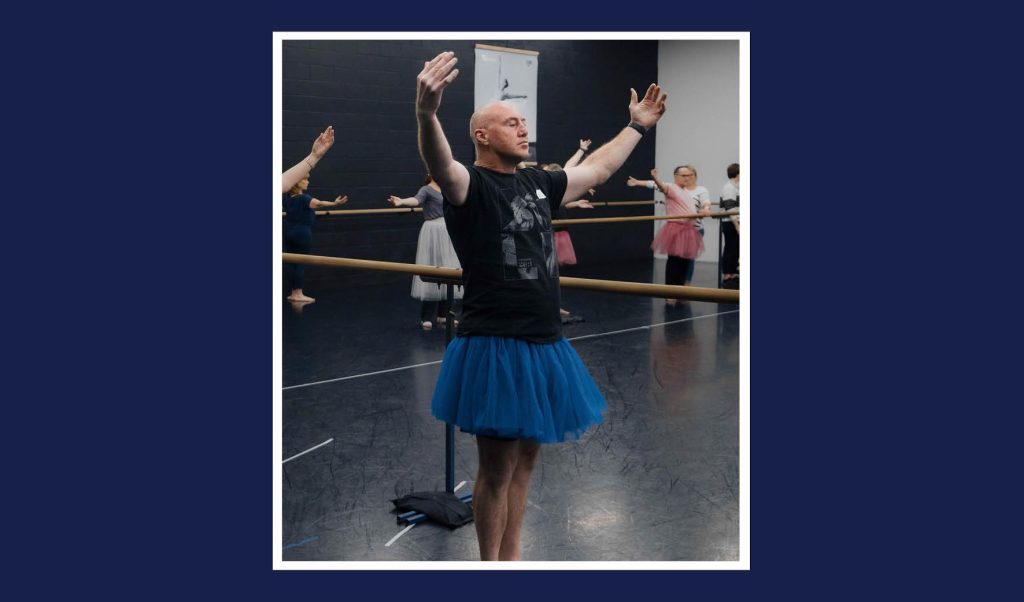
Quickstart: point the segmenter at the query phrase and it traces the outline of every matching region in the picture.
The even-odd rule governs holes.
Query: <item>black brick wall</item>
[[[657,42],[573,41],[534,40],[390,41],[283,41],[283,159],[286,169],[308,154],[313,138],[328,125],[334,125],[337,141],[312,174],[310,192],[316,199],[331,200],[340,193],[350,195],[344,209],[388,208],[387,195],[412,196],[421,185],[424,171],[416,146],[415,79],[425,62],[443,50],[454,50],[459,58],[459,78],[445,91],[439,115],[456,160],[471,164],[475,155],[468,134],[468,122],[473,109],[474,44],[478,43],[539,51],[537,152],[539,161],[564,163],[577,147],[579,138],[593,138],[592,151],[615,135],[628,121],[629,87],[641,94],[657,75]],[[363,217],[320,217],[314,230],[314,254],[403,262],[414,262],[420,214]],[[638,223],[570,227],[580,265],[650,257],[651,223]],[[650,191],[625,186],[626,175],[644,178],[654,163],[654,132],[642,141],[625,165],[598,192],[596,200],[651,198]],[[312,291],[409,278],[381,272],[311,268],[307,271],[307,288]],[[566,217],[652,214],[651,207],[637,207],[569,211]],[[571,276],[577,268],[561,270]]]

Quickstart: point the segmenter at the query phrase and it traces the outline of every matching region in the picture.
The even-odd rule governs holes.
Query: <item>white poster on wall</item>
[[[512,103],[527,121],[531,160],[536,157],[537,127],[537,81],[539,53],[534,51],[506,48],[477,44],[475,50],[475,87],[474,110],[492,101],[499,100]]]

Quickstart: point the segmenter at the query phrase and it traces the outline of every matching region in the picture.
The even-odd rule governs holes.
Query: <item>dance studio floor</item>
[[[523,561],[739,561],[739,306],[732,304],[684,302],[671,309],[660,299],[563,289],[563,307],[587,320],[563,329],[609,402],[605,423],[587,432],[579,441],[544,446],[531,485],[523,530]],[[391,499],[415,491],[444,489],[444,425],[430,415],[430,401],[444,346],[444,328],[425,333],[418,325],[419,303],[409,297],[409,280],[398,283],[328,291],[306,290],[318,300],[298,311],[283,303],[283,559],[287,561],[467,561],[479,559],[473,523],[454,530],[424,522],[393,540],[405,527],[396,523]],[[662,283],[663,259],[604,266],[577,266],[563,275]],[[477,464],[473,436],[456,431],[456,484],[465,481],[458,493],[471,492]],[[697,263],[694,286],[716,287],[715,263]]]

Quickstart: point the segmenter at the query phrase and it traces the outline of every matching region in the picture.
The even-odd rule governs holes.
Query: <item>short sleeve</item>
[[[560,207],[567,187],[567,174],[563,171],[556,171],[552,172],[541,170],[537,170],[541,176],[543,184],[546,188],[545,193],[547,195],[552,215],[556,213]]]
[[[417,200],[420,206],[425,205],[429,197],[429,190],[430,190],[428,186],[422,186],[414,196]]]
[[[695,197],[696,208],[699,210],[703,209],[704,205],[708,204],[710,197],[710,192],[704,187],[702,186],[698,188],[697,193]]]
[[[671,199],[681,204],[682,204],[682,197],[680,189],[676,186],[674,184],[668,183],[665,187],[664,195],[667,199]]]
[[[483,185],[480,175],[473,166],[466,166],[469,177],[469,183],[465,202],[461,205],[452,204],[442,192],[442,203],[444,215],[450,222],[449,226],[453,226],[459,230],[466,230],[472,226],[474,216],[478,209],[479,202],[477,200]]]

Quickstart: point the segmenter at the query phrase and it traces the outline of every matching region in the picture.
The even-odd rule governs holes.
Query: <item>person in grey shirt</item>
[[[740,219],[738,215],[722,218],[721,227],[725,243],[723,251],[722,263],[723,281],[738,281],[739,243]],[[739,164],[734,163],[727,166],[727,174],[729,181],[723,186],[720,196],[720,205],[723,210],[737,208],[739,203],[739,185],[740,171]]]
[[[428,175],[424,184],[413,197],[402,198],[392,195],[387,200],[396,207],[413,207],[422,206],[424,222],[419,234],[415,263],[423,265],[462,269],[451,242],[443,216],[443,198],[438,184]],[[447,285],[442,285],[424,282],[419,276],[414,276],[410,295],[421,301],[420,325],[425,330],[431,330],[435,321],[439,324],[445,324],[449,309],[447,298]],[[463,287],[457,286],[454,291],[454,298],[461,299],[463,295]]]

